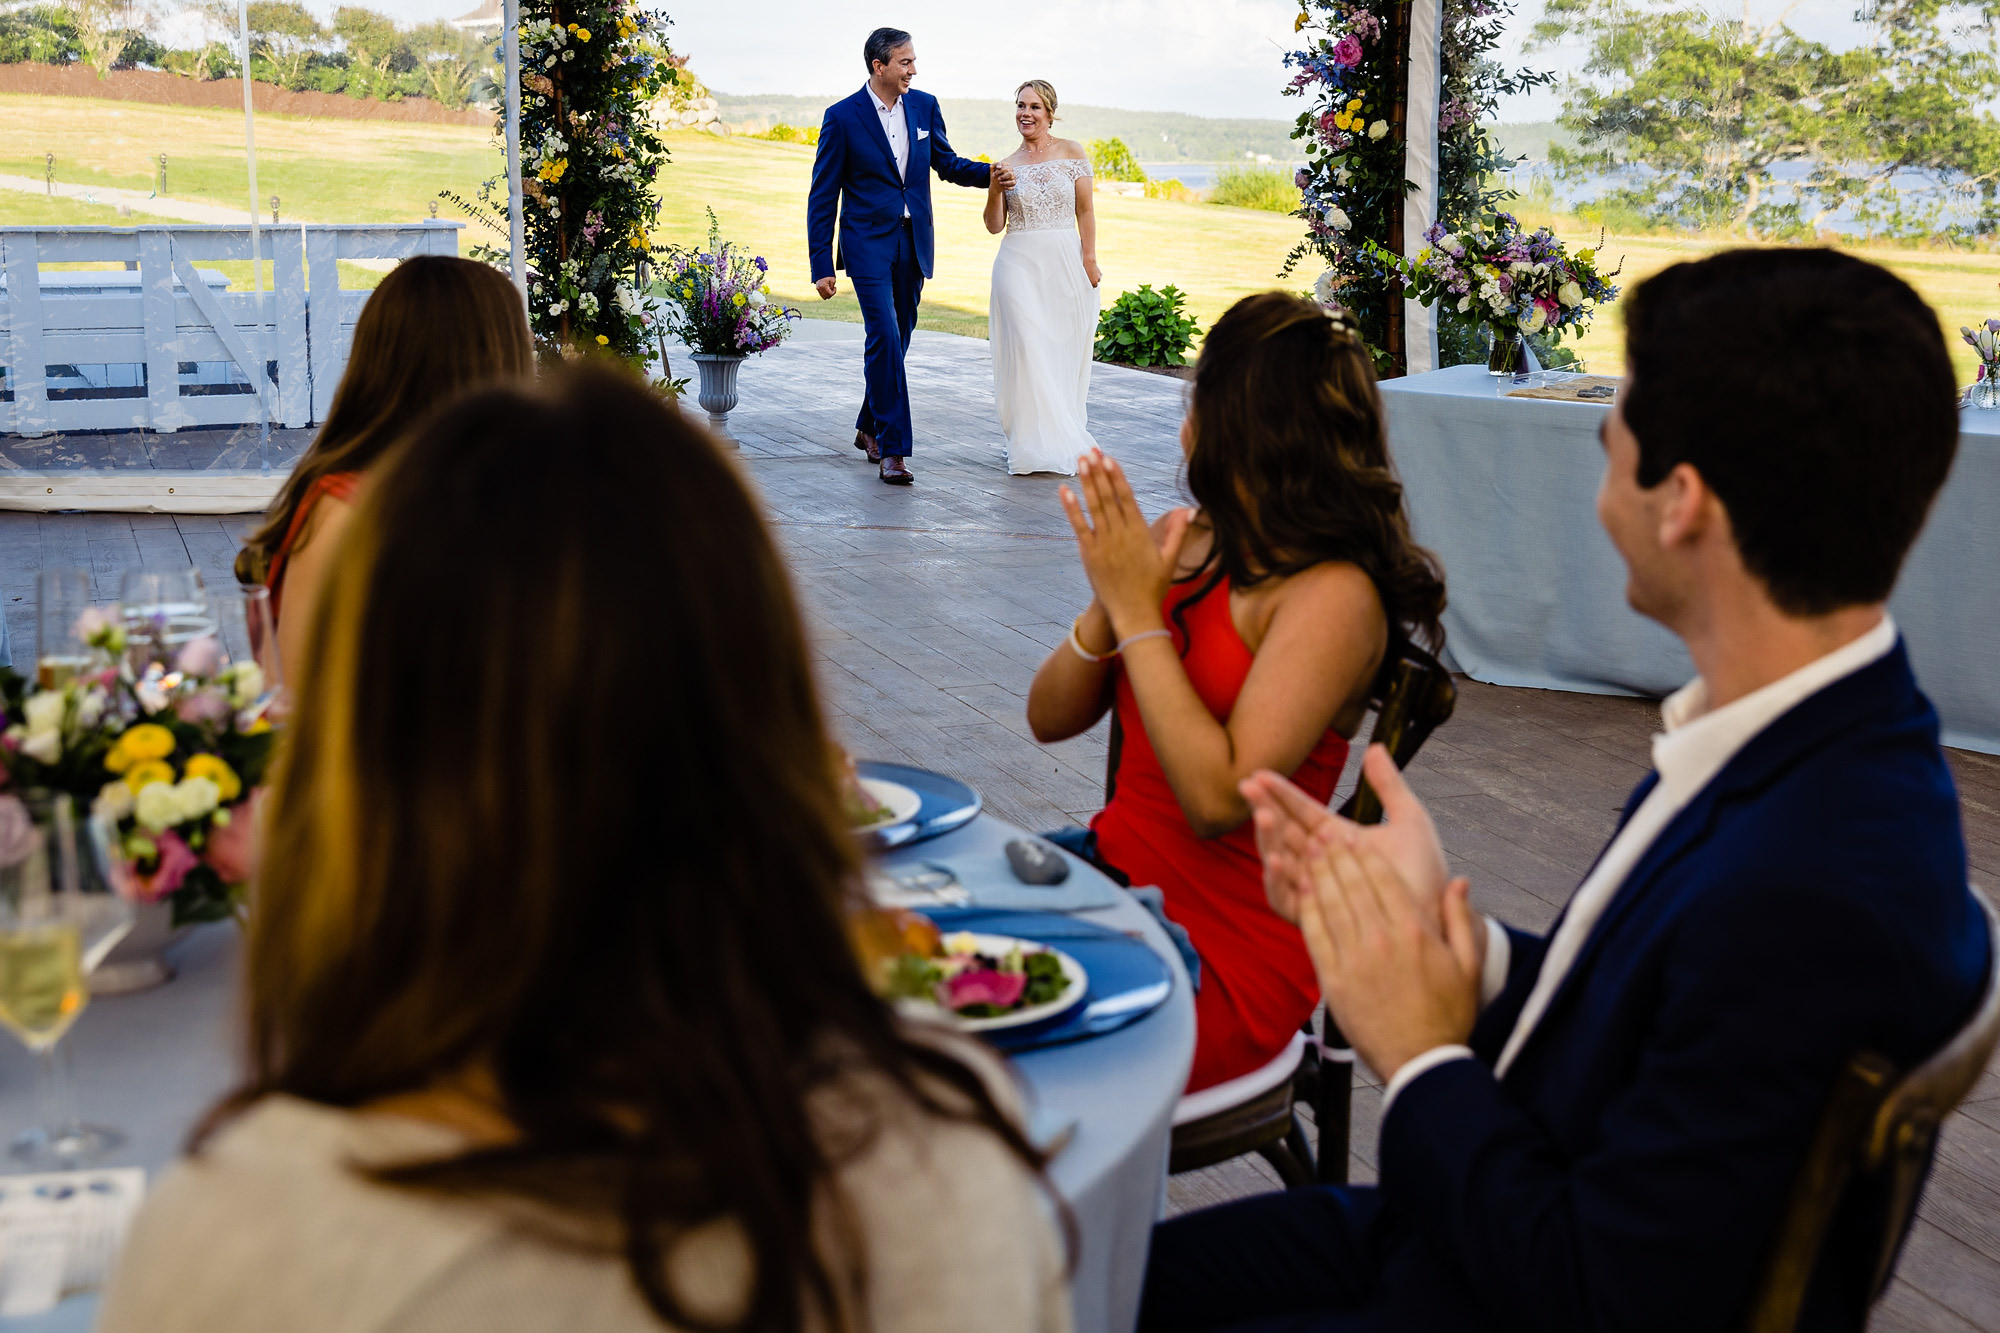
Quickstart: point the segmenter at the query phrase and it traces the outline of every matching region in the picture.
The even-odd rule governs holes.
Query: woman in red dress
[[[1411,541],[1400,488],[1389,461],[1371,357],[1348,314],[1276,291],[1241,300],[1210,331],[1197,367],[1190,410],[1181,431],[1188,489],[1198,504],[1146,523],[1119,466],[1099,453],[1080,459],[1078,479],[1090,514],[1066,486],[1061,493],[1096,597],[1037,674],[1028,702],[1029,725],[1043,743],[1079,735],[1115,707],[1122,733],[1109,803],[1092,822],[1098,856],[1137,884],[1161,887],[1168,917],[1185,928],[1202,962],[1191,1092],[1252,1072],[1278,1055],[1318,1002],[1317,980],[1298,931],[1268,909],[1249,811],[1237,784],[1261,768],[1286,774],[1321,801],[1330,798],[1391,641],[1405,637],[1438,647],[1445,587],[1434,559]]]
[[[501,272],[485,264],[445,255],[407,258],[386,276],[364,305],[356,325],[348,362],[323,425],[274,501],[264,524],[247,540],[235,563],[240,582],[267,585],[277,622],[281,663],[294,661],[304,645],[313,602],[367,471],[416,419],[459,393],[497,380],[526,378],[533,372],[533,347],[519,293]]]

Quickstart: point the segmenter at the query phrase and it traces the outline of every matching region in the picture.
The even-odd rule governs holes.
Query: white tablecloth
[[[1502,397],[1497,381],[1480,366],[1461,366],[1382,383],[1392,455],[1403,480],[1414,533],[1444,563],[1449,600],[1444,619],[1452,665],[1489,684],[1661,696],[1689,680],[1694,669],[1678,639],[1625,604],[1623,563],[1595,519],[1594,500],[1604,462],[1596,433],[1607,406]],[[2000,754],[2000,445],[2000,412],[1962,412],[1960,449],[1951,474],[1904,571],[1890,606],[1907,640],[1921,686],[1940,710],[1947,745]],[[1893,441],[1884,441],[1884,466],[1893,466]]]
[[[1165,1005],[1129,1028],[1086,1042],[1027,1053],[1016,1063],[1036,1107],[1036,1129],[1075,1125],[1073,1138],[1051,1167],[1053,1183],[1075,1213],[1081,1246],[1074,1280],[1079,1333],[1125,1333],[1134,1322],[1151,1226],[1163,1207],[1170,1116],[1191,1064],[1194,1036],[1193,1001],[1178,956],[1151,917],[1122,893],[1119,907],[1076,915],[1142,936],[1168,962],[1176,977],[1175,994]],[[101,1165],[145,1167],[151,1177],[176,1156],[193,1124],[231,1084],[234,1067],[235,988],[241,943],[234,925],[198,928],[173,954],[182,974],[170,984],[140,994],[93,1001],[67,1040],[73,1044],[80,1108],[86,1118],[122,1128],[129,1142]],[[36,1121],[32,1060],[18,1042],[0,1035],[0,1145]],[[891,855],[889,864],[902,860],[987,859],[1020,830],[988,815],[952,834]],[[96,1297],[79,1295],[44,1316],[0,1321],[3,1333],[85,1333],[95,1318]],[[1097,873],[1075,862],[1080,875]]]

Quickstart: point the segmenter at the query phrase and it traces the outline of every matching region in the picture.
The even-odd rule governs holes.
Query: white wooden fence
[[[261,229],[260,258],[273,262],[273,291],[229,293],[219,274],[198,263],[251,259],[250,226],[0,227],[0,434],[39,435],[54,431],[138,429],[163,432],[257,422],[262,391],[273,426],[304,427],[323,419],[346,363],[355,321],[369,292],[340,289],[338,260],[393,260],[420,254],[456,254],[460,222],[386,225],[276,225]],[[47,266],[123,261],[124,270],[53,268]]]

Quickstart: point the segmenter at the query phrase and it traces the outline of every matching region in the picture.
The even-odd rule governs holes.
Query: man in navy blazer
[[[1597,513],[1628,568],[1628,599],[1684,639],[1701,675],[1667,701],[1654,761],[1610,843],[1547,937],[1503,929],[1472,912],[1423,809],[1379,747],[1365,767],[1389,814],[1384,826],[1358,830],[1269,773],[1248,780],[1273,909],[1300,923],[1333,1016],[1386,1086],[1378,1187],[1296,1189],[1178,1218],[1155,1230],[1142,1330],[1720,1330],[1740,1328],[1808,1145],[1842,1064],[1865,1049],[1907,1068],[1933,1054],[1971,1013],[1989,965],[1989,931],[1970,891],[1954,783],[1885,600],[1957,447],[1956,383],[1935,316],[1888,272],[1829,250],[1731,251],[1662,272],[1627,300],[1628,377],[1601,431],[1607,459]],[[1838,1220],[1800,1327],[1857,1327],[1867,1275]]]
[[[884,27],[870,34],[863,52],[871,78],[857,93],[827,108],[820,132],[809,195],[807,221],[812,279],[822,300],[837,294],[836,269],[847,270],[864,317],[866,393],[856,423],[856,447],[864,450],[886,484],[909,484],[913,479],[906,462],[914,445],[904,365],[924,281],[933,274],[934,250],[929,172],[960,186],[987,188],[997,170],[1007,184],[1007,170],[960,158],[950,149],[937,99],[909,87],[916,71],[913,41],[909,33]]]

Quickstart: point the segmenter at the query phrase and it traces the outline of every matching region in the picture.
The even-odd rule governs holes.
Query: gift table
[[[1501,380],[1470,364],[1382,383],[1391,450],[1404,485],[1415,539],[1440,556],[1450,599],[1444,618],[1450,664],[1487,683],[1596,693],[1665,695],[1694,675],[1678,639],[1625,604],[1623,564],[1595,518],[1594,501],[1604,462],[1596,434],[1607,405],[1502,397]],[[1890,601],[1921,685],[1940,711],[1947,745],[2000,754],[2000,551],[2000,411],[1962,411],[1959,456]],[[1895,466],[1894,441],[1883,442],[1883,467]]]

